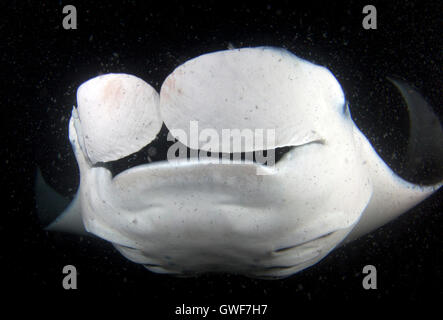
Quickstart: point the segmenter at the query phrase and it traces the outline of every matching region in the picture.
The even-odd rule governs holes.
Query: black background
[[[442,42],[443,1],[374,1],[378,15],[378,30],[363,30],[362,25],[364,2],[350,1],[346,3],[308,1],[302,4],[295,1],[273,2],[222,2],[206,1],[201,3],[161,1],[153,2],[123,1],[119,4],[111,2],[20,1],[2,7],[0,26],[1,43],[2,117],[2,184],[5,207],[2,211],[0,264],[2,288],[9,298],[26,302],[33,301],[47,308],[57,303],[80,306],[106,298],[101,310],[112,310],[119,306],[108,302],[115,299],[144,312],[146,319],[170,319],[176,306],[183,304],[216,306],[231,303],[269,304],[269,316],[293,311],[309,302],[319,304],[332,301],[350,303],[358,301],[370,305],[378,301],[417,301],[443,297],[442,208],[442,191],[438,192],[409,213],[351,244],[336,250],[318,264],[285,280],[265,281],[230,275],[208,275],[186,279],[154,274],[120,256],[110,244],[98,239],[51,233],[42,230],[36,215],[33,187],[36,169],[40,166],[46,180],[61,194],[73,196],[78,183],[77,167],[67,136],[67,126],[77,87],[84,81],[101,73],[116,72],[130,73],[142,78],[159,90],[162,82],[173,69],[186,60],[207,52],[235,47],[271,45],[286,48],[299,56],[329,68],[339,80],[349,101],[353,118],[381,155],[397,172],[402,173],[401,161],[406,149],[408,120],[405,106],[398,93],[385,77],[395,75],[416,86],[428,100],[442,120],[443,72]],[[78,271],[78,291],[62,289],[62,267],[68,264],[74,264]],[[362,289],[362,268],[367,264],[376,265],[378,272],[378,290]],[[62,7],[67,4],[76,5],[78,17],[78,30],[64,30]],[[161,314],[152,318],[153,309]]]

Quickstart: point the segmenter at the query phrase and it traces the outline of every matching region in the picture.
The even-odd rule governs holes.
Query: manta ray
[[[287,277],[315,264],[339,245],[353,240],[383,225],[407,211],[437,190],[443,183],[425,186],[407,182],[392,171],[379,156],[370,143],[353,121],[343,90],[335,77],[328,69],[305,60],[284,49],[269,47],[256,47],[225,50],[203,54],[180,65],[164,80],[159,93],[143,80],[129,74],[105,74],[86,81],[77,89],[77,106],[73,108],[69,124],[69,138],[80,170],[80,185],[72,202],[64,209],[66,200],[49,187],[39,173],[36,186],[37,202],[42,219],[51,221],[46,230],[95,235],[112,243],[124,256],[154,272],[181,275],[191,275],[208,272],[225,272],[270,279]],[[254,136],[245,137],[244,143],[233,146],[226,139],[217,144],[192,141],[179,132],[190,134],[192,122],[221,136],[224,130],[272,130],[273,138],[265,140],[266,150],[289,149],[273,166],[254,161],[238,160],[215,161],[211,158],[181,158],[143,164],[126,170],[114,176],[105,164],[133,154],[153,141],[164,124],[178,143],[189,148],[207,151],[212,154],[262,151],[263,147],[254,144]],[[404,81],[389,79],[400,91],[408,106],[411,126],[411,137],[431,137],[425,145],[441,166],[443,158],[443,133],[441,124],[429,105],[418,92]]]

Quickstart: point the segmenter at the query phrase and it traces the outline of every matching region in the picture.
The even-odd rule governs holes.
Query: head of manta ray
[[[194,58],[177,67],[165,80],[159,94],[148,84],[135,76],[124,74],[109,74],[96,77],[82,84],[77,91],[77,107],[73,108],[69,126],[69,137],[79,166],[81,182],[75,198],[62,214],[48,207],[48,198],[54,204],[59,197],[39,176],[36,189],[38,205],[43,215],[56,212],[57,218],[47,226],[48,230],[93,234],[110,242],[127,258],[155,272],[175,274],[194,274],[204,272],[229,272],[264,278],[286,277],[315,264],[343,241],[349,241],[378,227],[408,210],[434,192],[441,184],[424,187],[407,182],[395,174],[380,158],[352,120],[342,88],[330,70],[302,59],[283,49],[260,47],[213,52]],[[101,164],[122,158],[139,150],[154,140],[163,123],[181,146],[216,153],[256,152],[289,146],[289,151],[271,167],[259,162],[231,160],[222,161],[218,158],[191,159],[183,158],[141,165],[124,171],[115,176]],[[443,134],[440,122],[421,96],[403,81],[392,80],[406,98],[410,112],[418,108],[429,116],[411,120],[412,126],[431,129],[435,142],[432,151],[442,159]],[[243,142],[234,145],[231,138],[212,143],[193,138],[193,124],[220,137],[228,130]],[[272,131],[272,136],[261,137],[261,144],[257,144],[257,135],[241,133]]]

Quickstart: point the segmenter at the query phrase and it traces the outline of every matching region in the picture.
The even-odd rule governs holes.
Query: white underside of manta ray
[[[69,127],[69,136],[80,170],[80,185],[74,200],[47,229],[77,233],[91,233],[112,243],[124,256],[154,272],[176,274],[193,274],[203,272],[229,272],[264,278],[286,277],[315,264],[342,242],[349,241],[375,229],[400,215],[433,193],[441,184],[424,187],[404,181],[386,165],[351,119],[342,88],[330,71],[299,58],[284,49],[261,47],[229,50],[206,54],[188,61],[174,70],[163,83],[160,94],[139,78],[124,74],[108,74],[91,79],[80,86],[77,93],[78,107],[73,109]],[[191,121],[197,121],[199,128],[210,128],[221,134],[223,129],[272,129],[275,133],[275,141],[267,141],[267,148],[292,147],[272,168],[255,162],[233,161],[218,163],[209,160],[187,159],[151,163],[131,168],[113,177],[103,163],[119,159],[138,151],[153,140],[164,123],[170,131],[179,130],[189,133]],[[401,81],[393,81],[407,101],[409,108],[421,108],[433,121],[437,118],[418,93]],[[56,206],[58,197],[40,178],[37,184],[37,198],[40,209],[44,209],[47,198]],[[441,154],[443,136],[440,122],[433,123],[432,129],[437,146],[435,152]],[[239,152],[258,151],[254,148],[240,149],[223,144],[210,148],[211,152]],[[202,150],[209,149],[204,144],[192,145],[185,139],[175,136],[184,145]],[[409,102],[414,99],[419,106],[411,106]]]

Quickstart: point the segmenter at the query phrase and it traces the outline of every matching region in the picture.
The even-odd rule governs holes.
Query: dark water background
[[[302,4],[295,1],[234,3],[206,1],[199,4],[160,1],[155,3],[124,1],[119,5],[113,3],[21,1],[2,6],[0,25],[2,124],[1,151],[3,199],[7,206],[2,209],[0,265],[2,290],[27,305],[31,300],[47,307],[55,300],[59,303],[81,307],[83,302],[115,297],[145,312],[145,319],[171,319],[177,304],[213,305],[233,303],[270,304],[269,316],[293,311],[307,302],[319,304],[332,301],[348,303],[359,301],[370,305],[378,301],[417,301],[443,297],[442,211],[443,195],[439,192],[402,217],[355,242],[336,250],[318,264],[288,279],[273,281],[256,280],[232,275],[207,275],[196,278],[182,279],[154,274],[120,256],[111,245],[101,240],[46,232],[42,230],[36,215],[33,187],[36,168],[40,167],[46,180],[61,194],[73,196],[78,183],[77,167],[67,136],[68,123],[78,85],[100,73],[119,72],[135,74],[159,90],[162,82],[175,67],[189,59],[207,52],[234,47],[270,45],[287,48],[297,55],[329,68],[341,84],[349,101],[353,118],[381,155],[397,172],[402,173],[401,163],[407,147],[408,119],[405,106],[397,90],[386,80],[386,76],[397,76],[416,86],[443,119],[443,78],[442,1],[373,1],[378,13],[378,30],[363,30],[362,25],[364,2],[350,1],[346,4],[310,1]],[[71,263],[78,269],[78,291],[62,289],[62,267]],[[368,264],[376,265],[378,273],[378,290],[367,291],[362,288],[362,268]],[[64,30],[62,8],[67,4],[76,5],[78,17],[78,30]],[[151,318],[153,309],[160,311],[161,316]],[[117,306],[104,304],[101,308],[111,310]]]

